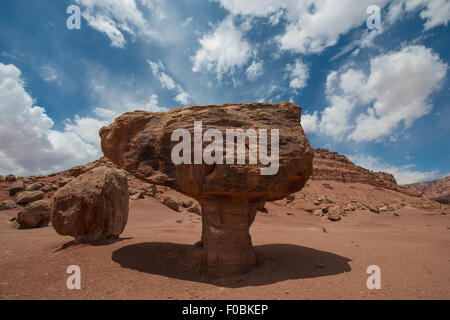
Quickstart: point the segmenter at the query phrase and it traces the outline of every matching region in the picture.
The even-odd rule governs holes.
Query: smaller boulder
[[[131,196],[137,194],[138,192],[135,188],[129,187],[128,190],[129,196]]]
[[[0,201],[0,210],[7,210],[12,209],[17,207],[17,205],[14,201],[10,200]]]
[[[185,208],[189,208],[195,203],[191,200],[183,200],[182,202],[182,206]]]
[[[5,180],[9,182],[13,182],[17,181],[17,178],[12,174],[10,174],[6,176]]]
[[[62,187],[66,185],[68,183],[72,181],[72,179],[70,178],[64,178],[60,179],[57,183],[58,187]]]
[[[23,181],[17,181],[13,183],[12,183],[9,189],[9,195],[11,196],[15,196],[16,194],[25,190],[25,186]]]
[[[201,215],[201,209],[199,205],[200,204],[194,203],[189,209],[188,207],[188,212],[189,212],[193,213],[197,215]]]
[[[43,200],[39,200],[28,204],[22,211],[18,213],[16,220],[22,228],[26,228],[45,227],[49,225],[50,219],[50,202]]]
[[[141,191],[146,195],[152,197],[154,197],[156,195],[157,191],[157,186],[153,184],[145,183],[141,186]]]
[[[170,196],[165,196],[163,200],[163,204],[164,204],[168,207],[176,211],[180,211],[179,208],[179,201],[177,197],[172,195],[168,195]]]
[[[5,177],[2,175],[0,175],[0,182],[1,182],[5,181]]]
[[[19,193],[15,196],[15,197],[14,201],[18,204],[25,205],[32,202],[43,199],[45,195],[45,193],[41,191],[24,191]]]
[[[40,183],[33,183],[29,185],[28,185],[25,190],[28,191],[35,191],[41,189],[43,185]]]
[[[321,209],[317,209],[319,210],[314,210],[313,212],[314,216],[323,216],[324,213],[323,212]]]
[[[333,206],[328,209],[328,219],[332,221],[337,221],[341,220],[341,216],[343,213],[343,209],[339,206]]]
[[[365,205],[370,211],[375,213],[379,213],[379,210],[377,208],[370,205]]]
[[[144,199],[145,197],[143,193],[142,192],[138,192],[133,195],[129,197],[131,198],[129,199],[134,200]]]
[[[48,184],[50,185],[46,185],[41,188],[41,191],[45,192],[45,193],[53,191],[57,189],[56,185],[52,184]]]

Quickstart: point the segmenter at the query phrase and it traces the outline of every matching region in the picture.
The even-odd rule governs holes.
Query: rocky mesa
[[[422,194],[413,188],[408,188],[398,185],[393,175],[385,172],[375,172],[356,165],[350,161],[347,157],[336,152],[333,152],[326,149],[316,148],[314,151],[313,173],[310,179],[319,181],[324,180],[329,180],[347,183],[360,183],[372,185],[376,187],[392,190],[411,196],[419,196]]]

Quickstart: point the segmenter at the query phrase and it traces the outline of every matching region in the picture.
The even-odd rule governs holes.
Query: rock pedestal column
[[[255,253],[253,248],[249,229],[255,218],[258,202],[250,202],[246,199],[234,199],[222,198],[204,199],[199,199],[202,209],[202,241],[205,252],[208,274],[213,275],[219,275],[239,273],[249,271],[255,264],[256,260]]]

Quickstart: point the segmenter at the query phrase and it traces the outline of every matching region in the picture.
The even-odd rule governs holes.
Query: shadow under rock
[[[159,275],[177,279],[197,282],[232,288],[251,286],[260,286],[288,280],[319,277],[333,275],[351,271],[349,263],[350,259],[331,253],[297,245],[285,244],[270,244],[255,246],[257,261],[256,267],[246,275],[223,278],[213,278],[206,276],[204,264],[203,250],[192,245],[155,242],[144,242],[123,247],[114,251],[112,255],[112,260],[119,263],[121,267],[155,275]]]

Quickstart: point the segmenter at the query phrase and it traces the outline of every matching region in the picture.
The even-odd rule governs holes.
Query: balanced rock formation
[[[376,172],[357,166],[350,161],[347,157],[336,152],[332,152],[326,149],[314,149],[314,169],[311,178],[313,180],[331,180],[340,182],[357,183],[369,184],[378,187],[395,191],[412,196],[420,196],[420,194],[397,184],[396,180],[392,174],[384,172]]]
[[[44,227],[48,226],[50,219],[50,202],[43,200],[39,200],[28,204],[22,211],[18,213],[16,220],[22,228],[27,228]]]
[[[199,200],[203,220],[202,240],[209,275],[218,275],[246,271],[253,267],[256,261],[249,231],[260,202],[277,200],[302,189],[312,172],[313,152],[300,124],[301,108],[289,102],[284,102],[277,104],[226,104],[218,106],[193,106],[155,113],[144,111],[128,112],[117,118],[114,123],[100,130],[102,151],[112,162],[145,182],[166,186]],[[231,149],[226,150],[226,140],[232,141]],[[178,148],[183,142],[187,148]],[[175,154],[175,164],[172,155],[175,149]],[[237,153],[234,144],[237,139]],[[211,157],[206,161],[205,154]]]
[[[126,175],[119,170],[106,167],[98,167],[78,176],[77,178],[68,183],[55,194],[51,207],[51,221],[54,228],[59,235],[69,235],[81,242],[97,242],[117,238],[123,231],[127,222],[128,216],[128,188]]]

